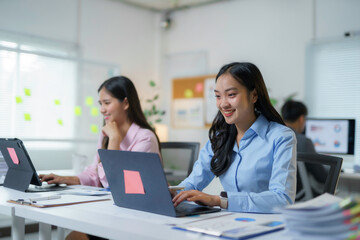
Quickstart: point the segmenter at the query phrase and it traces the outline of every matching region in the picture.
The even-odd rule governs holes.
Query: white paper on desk
[[[34,202],[28,206],[39,207],[41,208],[46,207],[51,207],[67,205],[82,203],[97,201],[106,200],[111,198],[108,196],[87,196],[69,195],[61,195],[61,198],[57,199],[43,200],[41,200]]]
[[[72,195],[89,196],[103,196],[112,194],[108,191],[103,191],[87,189],[68,189],[70,190],[65,190],[58,194],[63,195]]]
[[[317,218],[321,216],[328,216],[332,214],[336,214],[338,212],[342,211],[338,205],[338,203],[342,201],[342,199],[327,193],[325,193],[315,198],[304,202],[303,202],[292,205],[280,210],[281,214],[282,212],[286,218],[297,218],[295,219],[306,218],[312,217]]]
[[[336,203],[338,203],[343,200],[342,199],[328,193],[325,193],[313,199],[303,202],[288,206],[286,209],[302,209],[307,208],[311,209],[318,208],[322,208],[322,207]]]
[[[246,238],[271,232],[279,230],[284,228],[284,223],[276,218],[271,219],[271,215],[259,214],[258,215],[254,214],[249,215],[245,214],[234,214],[236,213],[222,216],[196,221],[189,223],[176,225],[176,227],[183,229],[207,234],[217,236],[239,239],[246,237]]]
[[[104,188],[102,188],[93,186],[81,185],[69,185],[66,187],[73,189],[78,189],[93,190],[100,190]]]

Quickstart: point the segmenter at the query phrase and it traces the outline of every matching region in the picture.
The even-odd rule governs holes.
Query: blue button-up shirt
[[[232,163],[225,173],[219,176],[222,185],[228,196],[228,210],[238,212],[258,212],[267,213],[274,212],[275,208],[285,206],[294,202],[296,191],[296,138],[294,132],[287,127],[275,122],[270,122],[261,114],[252,125],[245,133],[238,146],[236,141],[232,151]],[[185,190],[191,190],[193,189],[201,191],[210,183],[215,176],[211,171],[210,163],[214,154],[212,150],[210,141],[208,141],[200,153],[199,158],[195,163],[191,174],[182,182],[178,185],[185,186]]]

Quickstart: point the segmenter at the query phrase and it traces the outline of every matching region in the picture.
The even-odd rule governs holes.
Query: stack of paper
[[[286,229],[292,237],[292,239],[317,239],[319,240],[324,239],[328,240],[335,239],[360,239],[360,201],[353,198],[348,198],[344,200],[326,193],[318,197],[309,201],[293,205],[281,210],[282,211]]]

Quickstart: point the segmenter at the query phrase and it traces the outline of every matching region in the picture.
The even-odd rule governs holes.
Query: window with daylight
[[[309,108],[309,116],[317,118],[322,118],[355,119],[355,159],[360,160],[360,143],[359,139],[360,129],[360,54],[360,37],[352,37],[339,40],[313,42],[307,46],[306,59],[306,65],[305,96],[305,100]]]
[[[91,140],[97,139],[98,134],[102,121],[97,102],[97,86],[116,71],[116,66],[112,65],[81,60],[77,56],[77,47],[71,44],[55,43],[32,37],[14,37],[14,35],[0,33],[0,109],[1,113],[0,124],[0,137],[14,137],[36,141],[77,141],[82,139]]]

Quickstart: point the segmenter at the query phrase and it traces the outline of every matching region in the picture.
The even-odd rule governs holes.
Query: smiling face
[[[232,77],[230,73],[225,73],[218,78],[216,84],[215,90],[216,102],[218,108],[224,117],[227,124],[235,124],[238,130],[242,130],[246,131],[256,119],[256,117],[254,109],[254,105],[258,98],[257,95],[256,90],[249,92],[246,87],[242,85]]]
[[[110,121],[110,122],[115,121],[120,127],[127,119],[127,110],[129,106],[127,98],[125,98],[123,102],[121,102],[116,98],[111,95],[105,88],[102,88],[99,93],[99,98],[100,110],[104,117],[104,119],[106,123]]]

